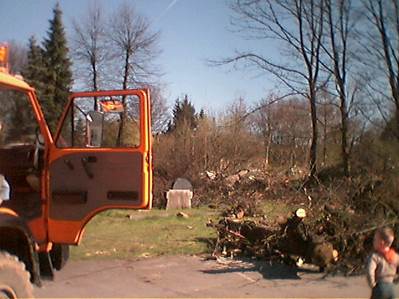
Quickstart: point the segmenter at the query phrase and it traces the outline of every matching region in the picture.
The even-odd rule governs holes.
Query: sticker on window
[[[122,102],[118,100],[112,99],[108,99],[110,100],[101,100],[100,103],[103,112],[108,113],[120,113],[124,112],[124,107]]]

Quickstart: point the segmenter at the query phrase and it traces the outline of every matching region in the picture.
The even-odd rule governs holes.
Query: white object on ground
[[[191,208],[191,200],[193,197],[193,192],[189,190],[169,190],[166,195],[167,201],[166,209],[178,209]]]

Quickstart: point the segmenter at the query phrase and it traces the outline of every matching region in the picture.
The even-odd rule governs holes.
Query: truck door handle
[[[93,156],[89,156],[87,157],[83,157],[81,160],[82,165],[84,170],[85,170],[86,175],[91,179],[95,178],[94,177],[94,175],[90,169],[89,164],[90,163],[96,163],[97,161],[97,157]]]

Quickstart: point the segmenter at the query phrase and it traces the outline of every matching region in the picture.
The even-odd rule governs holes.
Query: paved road
[[[177,256],[173,257],[162,257],[136,261],[88,261],[70,262],[60,273],[58,271],[54,282],[45,282],[43,287],[35,289],[35,296],[56,298],[65,297],[190,297],[297,297],[315,298],[338,297],[343,298],[360,297],[367,298],[369,293],[364,277],[331,277],[323,279],[321,274],[310,271],[303,271],[297,272],[282,265],[271,266],[266,263],[234,262],[223,264],[213,261],[204,261],[201,257]]]

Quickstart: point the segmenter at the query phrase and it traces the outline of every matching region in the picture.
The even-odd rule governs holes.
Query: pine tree
[[[42,48],[38,45],[36,40],[34,36],[31,36],[29,40],[27,58],[27,63],[24,68],[22,72],[23,76],[29,84],[35,88],[39,99],[41,99],[44,91],[46,74],[46,68],[44,60],[44,52]]]
[[[30,142],[34,140],[34,133],[37,126],[36,119],[35,121],[31,106],[27,104],[28,100],[26,96],[16,92],[13,96],[13,107],[9,111],[9,131],[8,135],[10,139],[8,142],[23,141],[28,141]]]
[[[42,95],[41,102],[46,118],[48,124],[52,132],[55,132],[56,126],[64,108],[67,102],[68,96],[72,83],[71,61],[68,56],[68,50],[66,37],[64,27],[62,21],[62,11],[58,2],[53,10],[53,17],[50,21],[50,26],[47,38],[44,42],[44,59],[46,67],[45,86],[44,94]]]
[[[199,113],[198,116],[200,120],[201,118],[201,120],[206,118],[206,115],[204,109],[202,108]]]
[[[173,109],[173,119],[171,123],[169,123],[169,127],[168,131],[170,132],[175,130],[178,127],[183,124],[188,124],[191,129],[192,129],[196,128],[197,124],[197,116],[194,105],[189,100],[187,95],[186,94],[184,98],[182,101],[178,98],[175,103],[175,105]]]
[[[27,104],[28,100],[26,97],[14,95],[15,99],[12,104],[12,108],[9,109],[9,124],[10,136],[28,135],[33,133],[36,122],[33,117],[32,108]],[[39,98],[44,87],[43,81],[45,70],[43,59],[43,50],[37,44],[35,37],[33,35],[29,40],[26,64],[22,67],[22,74],[28,83],[35,88]]]

